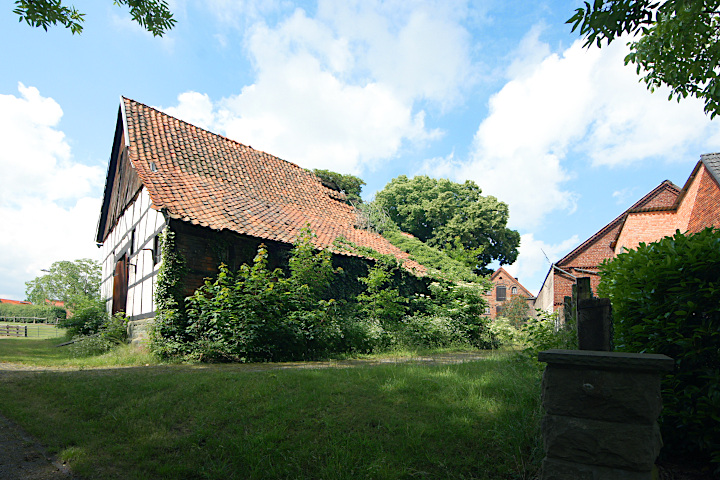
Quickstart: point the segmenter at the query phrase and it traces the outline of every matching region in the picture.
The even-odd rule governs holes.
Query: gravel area
[[[4,417],[0,416],[0,478],[7,480],[63,480],[78,479],[67,467],[55,461],[39,443],[17,425]]]

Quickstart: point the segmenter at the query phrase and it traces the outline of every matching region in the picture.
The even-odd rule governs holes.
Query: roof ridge
[[[198,129],[211,135],[227,140],[231,142],[260,153],[266,154],[288,163],[303,170],[308,170],[295,163],[272,154],[245,144],[239,141],[223,135],[213,132],[206,128],[202,127],[190,122],[169,114],[157,108],[121,95],[121,98],[155,111],[160,114]]]
[[[554,264],[558,265],[570,259],[574,256],[579,253],[579,251],[622,221],[631,211],[639,208],[642,203],[649,200],[663,188],[667,187],[679,192],[679,187],[669,180],[664,180],[630,207],[625,210],[617,217],[610,222],[566,255],[556,262]]]

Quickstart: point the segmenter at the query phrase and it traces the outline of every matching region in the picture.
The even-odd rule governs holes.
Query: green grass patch
[[[37,323],[4,322],[0,322],[0,325],[27,327],[27,333],[28,337],[12,337],[0,336],[0,340],[7,338],[30,338],[34,339],[57,338],[65,337],[65,329],[60,328],[53,324]]]
[[[480,361],[451,365],[396,364],[370,367],[270,370],[254,365],[179,365],[32,373],[3,373],[0,412],[16,421],[87,478],[148,479],[152,478],[341,479],[373,478],[378,479],[531,479],[539,466],[540,375],[536,366],[510,355],[492,355]]]
[[[102,355],[83,357],[76,357],[72,346],[57,347],[61,343],[70,340],[64,337],[50,339],[4,338],[0,339],[0,362],[9,362],[35,366],[84,368],[141,365],[158,363],[156,357],[144,350],[128,345],[122,345]]]

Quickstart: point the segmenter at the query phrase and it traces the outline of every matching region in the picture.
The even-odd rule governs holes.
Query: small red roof
[[[25,305],[29,305],[32,303],[27,301],[22,301],[7,299],[0,298],[0,303],[9,304]]]

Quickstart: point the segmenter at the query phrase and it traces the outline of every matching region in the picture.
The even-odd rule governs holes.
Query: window
[[[131,254],[135,253],[136,249],[136,229],[133,229],[131,233],[130,244],[130,254]]]
[[[499,301],[505,301],[506,299],[506,286],[502,285],[498,285],[496,288],[496,300]]]
[[[161,253],[160,246],[161,244],[159,235],[154,236],[153,245],[153,265],[157,265],[160,261],[160,257]]]
[[[488,315],[490,314],[490,308],[491,307],[487,306],[485,308],[485,314]]]
[[[517,288],[518,287],[512,287],[511,292],[512,295],[516,295],[518,291]]]
[[[499,305],[496,308],[496,316],[501,316],[503,309],[503,307]]]

